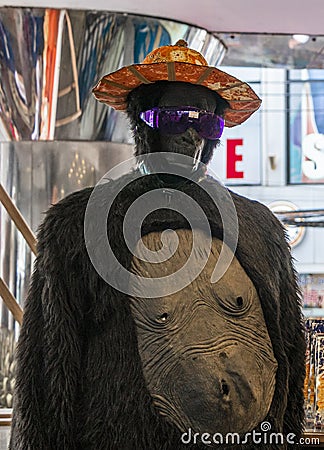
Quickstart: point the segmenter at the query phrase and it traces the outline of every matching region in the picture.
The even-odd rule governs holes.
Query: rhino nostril
[[[227,353],[223,351],[223,353],[222,351],[219,355],[221,359],[226,359],[227,357]]]
[[[229,387],[228,385],[224,379],[222,379],[221,382],[221,391],[224,396],[227,396],[229,393]]]
[[[244,303],[243,299],[240,295],[238,298],[237,296],[236,303],[237,301],[237,306],[240,308],[242,308]]]

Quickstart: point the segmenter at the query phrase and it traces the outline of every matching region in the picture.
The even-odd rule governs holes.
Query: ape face
[[[152,129],[140,119],[140,113],[156,106],[191,106],[215,113],[222,116],[224,111],[228,106],[228,103],[217,94],[206,87],[182,82],[175,82],[161,81],[147,85],[142,85],[134,90],[129,94],[127,111],[133,132],[136,146],[136,156],[154,152],[171,152],[185,154],[194,158],[199,154],[201,160],[204,164],[208,163],[212,156],[214,148],[219,144],[219,140],[210,140],[201,138],[197,132],[192,128],[188,128],[184,133],[177,135],[163,135],[157,130]]]
[[[222,242],[214,237],[207,263],[201,274],[182,290],[156,299],[133,298],[130,303],[137,328],[139,353],[142,361],[143,371],[148,388],[158,411],[183,432],[191,427],[194,431],[213,433],[218,432],[224,434],[231,432],[244,433],[252,430],[265,418],[269,410],[274,392],[277,365],[258,296],[253,284],[235,257],[224,276],[215,283],[211,283],[211,276],[220,254]],[[153,278],[170,275],[183,267],[191,252],[192,234],[190,230],[177,230],[179,242],[178,249],[169,260],[152,264],[145,263],[141,254],[133,258],[132,270],[135,274]],[[156,252],[161,249],[161,232],[155,232],[143,237],[144,245]],[[193,255],[199,265],[205,252],[204,236],[202,231]],[[163,245],[168,245],[168,233],[163,238]]]
[[[170,106],[191,106],[214,113],[217,109],[217,103],[216,98],[213,92],[201,86],[191,85],[188,86],[187,83],[169,83],[167,88],[159,100],[157,106],[161,106],[165,107]],[[202,152],[207,140],[201,137],[194,128],[190,127],[184,133],[174,135],[160,134],[160,151],[165,152],[181,153],[194,158],[198,156]]]

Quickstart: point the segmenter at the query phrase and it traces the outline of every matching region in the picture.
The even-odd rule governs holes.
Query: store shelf
[[[306,318],[312,317],[316,318],[319,317],[323,317],[324,319],[324,308],[303,308],[303,313]]]
[[[12,409],[2,408],[0,410],[0,427],[3,426],[10,426],[11,424],[12,413]]]

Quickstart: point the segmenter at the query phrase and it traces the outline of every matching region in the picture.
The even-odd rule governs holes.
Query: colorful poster
[[[301,290],[304,308],[324,308],[324,274],[299,274],[299,285]]]
[[[289,94],[289,132],[290,136],[289,143],[289,182],[293,184],[302,183],[324,183],[324,70],[317,69],[305,70],[294,70],[290,71]]]

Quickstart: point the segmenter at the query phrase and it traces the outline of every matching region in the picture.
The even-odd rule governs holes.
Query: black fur
[[[200,449],[204,446],[180,444],[180,432],[155,411],[143,378],[134,325],[127,297],[114,290],[99,277],[88,258],[83,235],[84,214],[92,189],[86,189],[69,196],[49,210],[38,234],[38,255],[27,302],[18,347],[17,384],[10,450],[157,450]],[[238,214],[240,235],[236,255],[257,288],[275,355],[279,364],[274,398],[266,420],[272,423],[272,431],[300,434],[302,430],[303,410],[304,343],[297,287],[290,254],[281,225],[265,206],[232,193],[232,197]],[[129,206],[142,193],[160,186],[160,180],[153,176],[147,176],[132,184],[118,196],[108,220],[108,233],[125,266],[129,266],[131,257],[124,244],[121,231],[124,214]],[[185,183],[181,189],[199,202],[209,219],[214,237],[222,237],[222,223],[217,210],[204,191],[197,184]],[[143,234],[156,230],[187,227],[186,220],[170,210],[150,214],[143,226]],[[104,185],[108,197],[119,191],[119,180]],[[215,180],[207,179],[202,183],[207,183],[219,198],[222,192]],[[272,444],[257,447],[265,449],[283,448]],[[105,209],[103,204],[98,204],[98,210]]]

